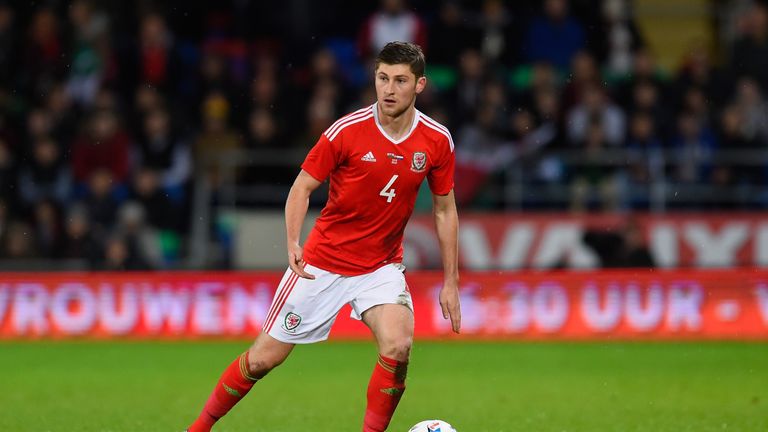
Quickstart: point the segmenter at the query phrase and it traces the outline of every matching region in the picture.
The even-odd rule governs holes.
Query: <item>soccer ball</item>
[[[450,424],[444,421],[440,420],[425,420],[417,424],[410,428],[408,432],[458,432]]]

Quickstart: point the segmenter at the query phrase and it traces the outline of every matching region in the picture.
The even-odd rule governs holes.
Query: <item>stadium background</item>
[[[750,0],[343,1],[143,1],[50,1],[0,3],[0,431],[179,430],[195,415],[220,369],[258,332],[285,262],[281,206],[305,153],[336,118],[375,99],[370,83],[372,54],[387,40],[412,40],[425,47],[429,86],[416,105],[452,130],[457,156],[456,190],[461,220],[463,334],[452,337],[434,304],[441,275],[427,189],[406,232],[406,263],[417,309],[417,338],[409,389],[390,429],[403,431],[421,419],[442,416],[464,431],[595,430],[766,430],[768,393],[768,212],[768,5]],[[221,423],[222,430],[356,429],[373,348],[365,328],[341,312],[330,343],[301,349]],[[312,200],[313,213],[323,205],[323,189]]]

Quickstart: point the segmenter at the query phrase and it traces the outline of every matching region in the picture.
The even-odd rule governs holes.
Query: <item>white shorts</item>
[[[280,282],[262,330],[279,341],[296,344],[305,344],[326,340],[339,311],[348,302],[352,308],[351,317],[360,321],[366,309],[382,304],[403,304],[413,311],[413,304],[403,273],[404,267],[399,264],[388,264],[371,273],[355,276],[344,276],[329,272],[310,265],[304,269],[315,276],[314,280],[300,278],[289,268]]]

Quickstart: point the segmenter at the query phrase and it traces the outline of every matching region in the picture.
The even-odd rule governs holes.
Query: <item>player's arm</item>
[[[450,318],[453,331],[459,334],[461,323],[461,316],[459,294],[458,251],[458,218],[453,189],[446,195],[433,194],[433,207],[435,224],[438,238],[444,272],[444,283],[439,295],[439,300],[444,318]]]
[[[287,246],[289,265],[291,269],[301,277],[314,280],[315,276],[304,271],[303,250],[299,243],[301,231],[308,209],[309,203],[309,198],[312,192],[322,184],[305,171],[301,170],[294,182],[289,192],[285,207],[285,216],[287,240]]]

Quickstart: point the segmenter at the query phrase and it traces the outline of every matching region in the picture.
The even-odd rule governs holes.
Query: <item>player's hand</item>
[[[303,251],[302,247],[297,244],[289,244],[288,249],[289,267],[298,275],[303,278],[308,279],[315,279],[315,276],[305,271],[304,268],[306,264],[303,258]]]
[[[456,333],[460,333],[461,321],[461,317],[460,302],[458,286],[455,284],[445,284],[439,294],[439,301],[444,319],[448,319],[450,318],[453,331]]]

